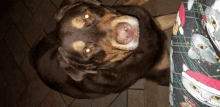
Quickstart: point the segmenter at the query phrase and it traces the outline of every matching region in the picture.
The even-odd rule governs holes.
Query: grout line
[[[4,41],[6,40],[2,40],[1,43],[4,42],[5,45],[9,51],[9,54],[5,57],[7,58],[3,61],[2,66],[6,61],[7,59],[10,55],[11,53],[12,55],[11,51],[8,46],[6,42]],[[0,69],[2,69],[1,67]]]
[[[51,88],[50,90],[45,96],[37,107],[40,106],[47,96],[52,90]]]
[[[30,81],[28,85],[21,94],[18,98],[19,99],[21,99],[19,98],[23,95],[24,91],[25,93],[30,84],[33,80],[35,77],[36,79],[36,74],[31,81]]]
[[[145,90],[143,89],[138,89],[132,88],[128,88],[128,90]]]
[[[54,2],[50,0],[50,1],[57,9],[60,8],[56,6]]]
[[[46,26],[43,28],[42,32],[40,33],[40,35],[38,35],[38,39],[39,37],[42,34],[42,32],[45,32],[47,35],[50,34],[51,32],[47,33],[46,30],[45,30],[48,25],[53,18],[55,18],[54,16],[56,15],[58,9],[54,12],[54,14],[52,15],[51,19],[49,19],[49,21],[47,23]],[[56,27],[55,27],[55,29],[52,31],[53,32],[53,31],[56,30]],[[55,25],[56,26],[56,25]],[[45,38],[45,37],[44,37]],[[36,41],[35,41],[36,42]]]
[[[33,22],[31,22],[34,18],[35,14],[39,8],[43,1],[43,0],[41,2],[33,14],[32,11],[30,11],[30,10],[27,6],[23,1],[23,0],[22,1],[27,8],[29,10],[32,15],[32,17],[31,17],[29,22],[28,23],[25,27],[23,31],[21,33],[23,37],[23,34],[25,30],[26,28],[27,30],[27,26],[31,23]],[[29,45],[28,43],[29,47],[31,46]]]
[[[23,34],[25,30],[25,28],[26,30],[28,26],[31,22],[34,16],[33,14],[27,23],[24,27],[23,31],[21,31],[23,37]],[[31,13],[31,12],[30,11],[30,13]]]
[[[34,15],[27,6],[23,0],[20,1],[25,5],[25,6],[31,14],[33,16]]]
[[[34,18],[34,15],[32,15],[32,16],[27,24],[24,28],[23,31],[21,31],[23,37],[24,30],[25,31],[30,23],[33,23],[31,22]]]
[[[112,101],[109,105],[108,107],[110,107],[114,102],[121,94],[123,92],[119,93],[118,94],[115,98],[113,101],[112,99]]]
[[[25,38],[22,33],[19,29],[19,27],[15,24],[17,23],[13,22],[14,26],[15,25],[17,31],[18,29],[18,31],[21,35],[22,37],[25,41],[29,47],[30,49],[30,46]],[[23,62],[23,61],[22,60],[22,62]],[[19,64],[19,66],[20,66],[20,65]]]
[[[113,7],[118,1],[120,0],[116,0],[113,4]]]
[[[20,70],[20,71],[22,74],[27,83],[29,84],[29,82],[28,82],[27,78],[26,79],[24,73],[22,71],[21,67],[20,67],[22,63],[23,63],[26,57],[23,59],[23,61],[21,61],[21,64],[18,64],[18,62],[15,59],[14,55],[12,54],[11,50],[5,41],[2,41],[5,42],[5,44],[8,50],[11,52],[8,54],[7,58],[5,59],[5,61],[3,61],[3,65],[10,55],[13,57],[13,59],[15,62],[17,64]],[[15,23],[13,23],[15,25],[16,28],[18,27],[15,25]],[[20,32],[19,30],[17,29]],[[10,27],[11,27],[12,25]],[[20,97],[20,96],[18,98]],[[4,76],[4,75],[3,75]],[[5,78],[5,77],[4,77]],[[23,92],[22,93],[23,93]]]
[[[10,88],[9,83],[4,75],[3,71],[1,71],[3,75],[3,78],[5,78],[5,82],[6,80],[7,85],[4,90],[6,90],[7,86],[8,87],[10,91],[12,96],[13,96],[13,98],[17,105],[18,105],[14,95],[11,90],[11,86]],[[6,60],[9,58],[10,54],[9,54]],[[22,91],[21,95],[23,93]],[[19,98],[19,97],[18,96],[18,98]]]
[[[41,2],[34,13],[32,13],[29,9],[28,7],[28,9],[31,13],[32,14],[32,18],[30,18],[30,20],[22,32],[19,30],[19,32],[20,32],[22,36],[25,40],[29,47],[30,49],[32,46],[31,47],[25,38],[23,34],[24,32],[27,28],[30,23],[32,23],[32,21],[34,18],[35,14],[39,8],[43,1],[43,0]],[[25,3],[24,3],[26,7],[27,7]],[[18,28],[17,25],[16,27]],[[15,25],[16,25],[16,24],[15,23]],[[39,35],[38,34],[38,36],[39,36]]]
[[[68,106],[67,102],[66,102],[60,92],[58,92],[61,97],[67,106]]]
[[[58,9],[56,9],[56,10],[52,16],[49,20],[45,27],[44,26],[43,30],[47,35],[51,33],[50,31],[48,34],[45,29],[46,29],[53,18],[55,18],[55,16],[57,12]],[[55,25],[55,29],[53,31],[52,32],[55,30],[56,30],[57,25],[56,27],[57,24],[57,22]],[[41,33],[42,33],[42,32],[41,31]]]
[[[2,71],[1,69],[0,72],[2,75],[2,76],[6,83],[6,87],[2,90],[4,91],[8,86],[8,84]]]
[[[11,56],[12,56],[14,61],[18,66],[21,72],[24,77],[24,78],[28,84],[27,85],[23,91],[23,93],[22,91],[20,95],[19,95],[17,100],[14,98],[15,102],[17,102],[20,97],[25,91],[29,84],[29,83],[25,77],[22,71],[21,70],[20,66],[18,65],[14,57],[11,52],[10,53],[6,59],[7,60],[11,54]],[[7,82],[7,86],[11,89],[11,86],[10,88],[9,84],[6,79],[4,80]],[[14,96],[13,97],[16,97],[12,94],[14,93],[10,93]],[[5,79],[4,73],[3,76]],[[3,73],[2,70],[1,72]],[[9,48],[9,50],[10,50],[10,49]],[[11,92],[12,92],[13,91],[11,91]]]
[[[5,12],[5,15],[6,13],[9,17],[12,23],[11,24],[7,30],[6,30],[5,34],[3,34],[2,40],[6,40],[5,39],[7,35],[7,34],[12,26],[14,21],[12,19],[8,12]]]
[[[67,106],[70,107],[73,102],[76,100],[74,99],[76,98],[70,97],[73,98],[73,101]]]
[[[19,107],[18,103],[15,99],[14,95],[13,95],[10,87],[8,86],[7,86],[4,91],[5,91],[7,87],[8,87],[11,93],[10,94],[12,95],[13,99],[18,107]]]
[[[1,67],[1,71],[0,72],[1,72],[4,79],[7,84],[4,90],[8,87],[10,88],[9,85],[9,83],[8,83],[2,69]],[[6,60],[7,60],[9,56],[11,53],[7,56]],[[4,64],[5,63],[1,64],[4,65]]]
[[[49,33],[46,32],[45,28],[44,30],[43,28],[43,32],[45,32],[47,36]]]
[[[17,30],[19,31],[23,38],[23,35],[21,31],[19,29],[15,22],[11,19],[12,21],[12,23],[6,33],[7,34],[12,26],[13,25],[15,25]],[[11,17],[8,12],[5,12],[9,15],[10,19]],[[2,38],[5,39],[5,38],[6,37]]]
[[[39,4],[37,8],[33,14],[35,15],[37,11],[43,2],[45,0],[42,0],[40,4]]]
[[[25,59],[28,55],[29,52],[31,48],[27,41],[20,30],[19,30],[18,26],[14,23],[15,26],[18,31],[19,32],[26,43],[28,45],[29,49],[25,58],[24,57],[18,65],[19,65],[19,68],[23,63]],[[14,56],[13,55],[13,57],[14,57]]]

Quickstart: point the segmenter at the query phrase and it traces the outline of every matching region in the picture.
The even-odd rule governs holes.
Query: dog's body
[[[166,62],[168,57],[169,57],[166,45],[166,38],[165,34],[156,24],[148,12],[142,8],[137,6],[123,6],[125,5],[111,7],[107,6],[102,6],[95,0],[86,1],[72,3],[71,1],[64,1],[61,5],[61,9],[57,16],[57,20],[58,22],[56,30],[42,40],[30,50],[30,60],[34,68],[37,70],[38,74],[44,83],[51,88],[75,98],[98,98],[107,95],[107,94],[120,92],[131,86],[133,84],[139,79],[144,78],[154,81],[161,85],[168,85],[169,82],[169,62]],[[121,19],[122,20],[134,21],[138,20],[138,28],[134,28],[134,26],[126,22],[121,23],[116,23],[116,25],[122,24],[124,26],[130,26],[127,28],[132,30],[132,41],[139,44],[137,45],[128,46],[129,40],[122,37],[122,43],[119,45],[113,45],[112,39],[114,35],[114,30],[116,30],[116,40],[120,41],[119,37],[121,28],[112,26],[111,22]],[[160,65],[164,62],[168,63],[166,67]],[[86,19],[82,19],[81,14],[85,15]],[[120,45],[123,43],[127,45]],[[135,42],[134,39],[138,39]]]

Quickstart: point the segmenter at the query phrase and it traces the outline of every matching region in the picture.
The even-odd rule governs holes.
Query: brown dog
[[[51,88],[75,98],[98,98],[113,93],[117,93],[122,91],[134,84],[139,79],[144,78],[156,82],[161,85],[169,85],[169,56],[167,47],[165,45],[167,40],[165,34],[158,26],[150,14],[142,8],[138,6],[125,5],[113,6],[103,6],[98,0],[64,0],[61,5],[56,17],[57,21],[57,27],[55,31],[42,40],[35,46],[31,49],[29,58],[32,63],[33,67],[37,70],[38,74],[44,83]],[[164,16],[156,19],[159,23],[163,23]],[[160,27],[166,29],[168,25]],[[130,3],[134,3],[131,0]]]

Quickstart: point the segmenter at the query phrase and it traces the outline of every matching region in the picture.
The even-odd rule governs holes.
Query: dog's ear
[[[97,5],[101,5],[101,2],[97,0],[64,0],[60,5],[59,11],[57,13],[55,17],[57,21],[60,21],[63,17],[64,16],[66,11],[70,9],[70,8],[75,6],[78,5],[73,3],[78,1],[82,2],[86,2],[91,3]]]
[[[76,69],[76,68],[70,65],[70,62],[67,57],[68,55],[68,53],[61,47],[59,47],[58,50],[59,54],[58,55],[58,60],[60,63],[60,67],[64,69],[63,70],[74,80],[77,81],[82,81],[84,79],[87,74],[95,74],[99,73],[97,71],[89,70],[84,70],[86,71]]]
[[[63,6],[63,7],[59,9],[55,16],[56,21],[60,21],[63,17],[64,16],[66,11],[68,10],[69,6]]]
[[[73,80],[77,81],[81,81],[85,78],[87,74],[96,74],[99,72],[90,70],[88,71],[81,71],[73,67],[70,66],[64,69],[64,70]]]
[[[101,5],[101,2],[98,0],[85,0],[83,1],[87,2],[97,5]]]
[[[76,2],[80,2],[78,1],[82,2],[86,2],[91,3],[97,5],[101,5],[101,2],[98,0],[63,0],[61,4],[60,3],[60,8],[62,8],[64,6],[72,4]]]
[[[66,68],[64,68],[64,70],[73,80],[78,81],[82,81],[86,75],[88,73],[81,71],[80,71],[70,66]]]

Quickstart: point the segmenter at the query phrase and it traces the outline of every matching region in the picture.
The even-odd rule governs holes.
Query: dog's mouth
[[[116,19],[111,22],[111,26],[113,26],[115,28],[113,34],[114,32],[113,37],[111,41],[112,45],[112,46],[120,49],[127,50],[133,50],[137,48],[138,47],[139,39],[139,24],[137,19],[133,17],[129,16],[122,16]]]
[[[115,39],[117,42],[118,43],[124,45],[128,44],[129,43],[133,40],[134,32],[132,26],[128,23],[122,22],[124,23],[119,23],[116,28],[116,30],[117,34]]]
[[[104,16],[102,21],[98,24],[98,28],[99,28],[107,32],[107,34],[106,38],[100,39],[99,43],[102,47],[106,54],[106,56],[103,61],[96,61],[99,62],[103,62],[108,61],[113,62],[121,60],[125,58],[129,55],[131,54],[131,52],[137,48],[139,44],[139,22],[137,18],[131,16],[125,15],[120,16],[113,14],[109,13]]]

